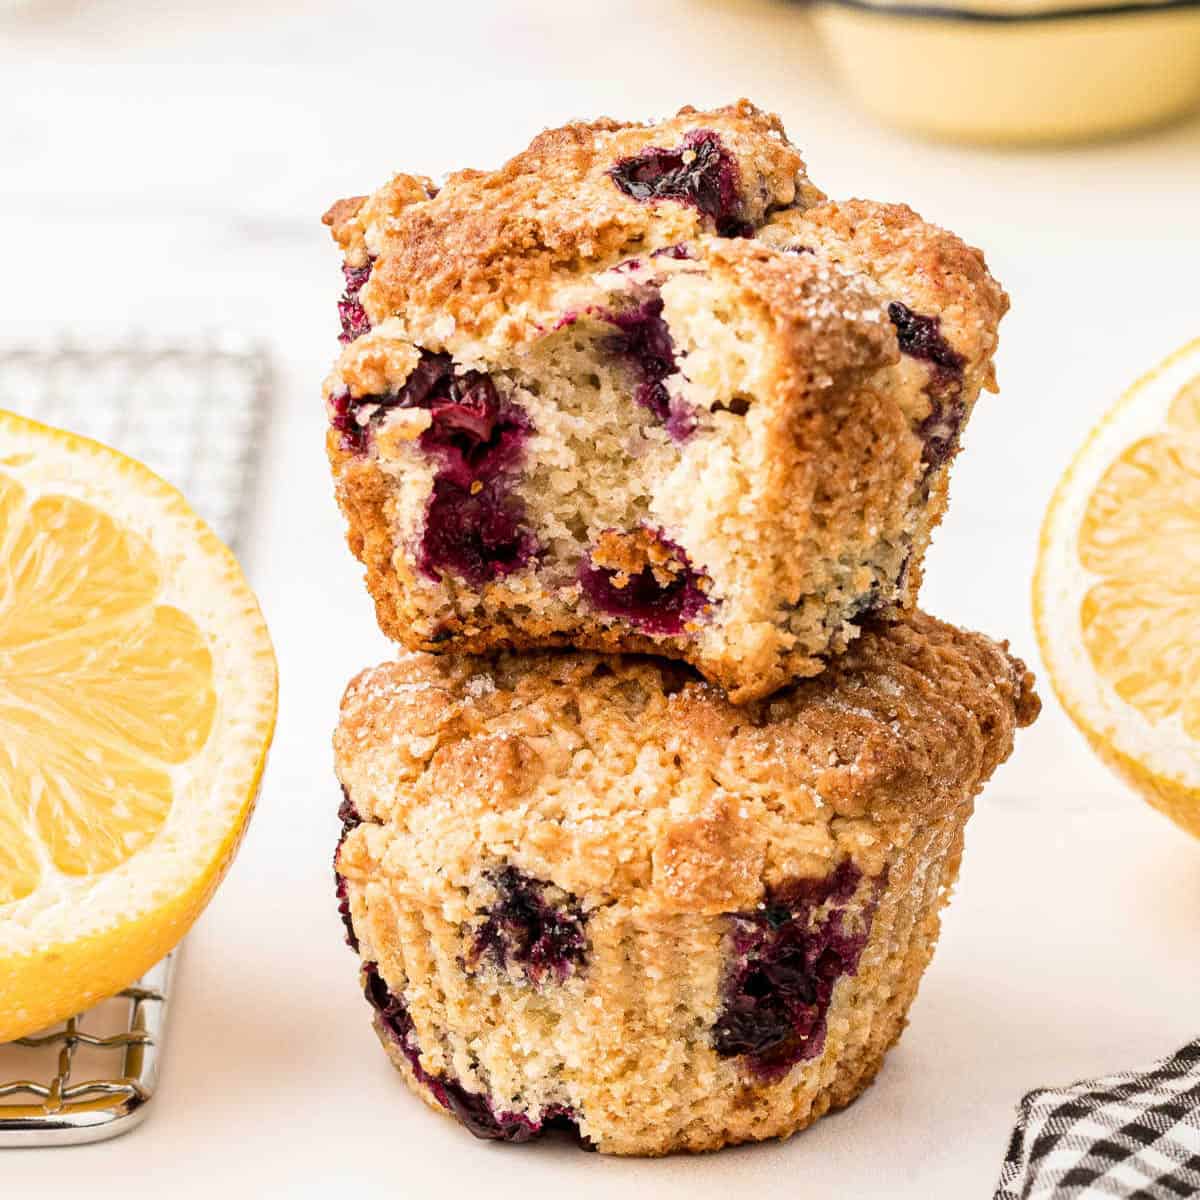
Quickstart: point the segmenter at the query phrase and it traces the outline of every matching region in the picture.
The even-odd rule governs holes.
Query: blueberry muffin
[[[410,654],[359,675],[346,692],[335,743],[344,828],[335,863],[341,907],[380,1039],[414,1092],[482,1137],[521,1142],[558,1127],[605,1153],[654,1155],[788,1135],[855,1098],[871,1081],[900,1032],[939,931],[939,913],[955,880],[972,800],[1039,708],[1029,672],[1001,645],[914,612],[895,625],[867,622],[861,636],[824,673],[762,701],[738,707],[685,666],[662,659],[546,652],[475,658]]]
[[[440,189],[424,178],[400,174],[373,195],[338,202],[325,217],[344,256],[343,349],[327,382],[328,449],[352,548],[364,564],[382,629],[412,650],[479,652],[561,646],[682,658],[743,704],[823,668],[873,614],[892,616],[915,601],[924,549],[945,505],[948,468],[981,387],[993,387],[992,358],[1006,299],[978,252],[900,205],[826,202],[776,119],[745,102],[709,113],[687,109],[660,124],[579,123],[546,132],[500,170],[457,172]]]

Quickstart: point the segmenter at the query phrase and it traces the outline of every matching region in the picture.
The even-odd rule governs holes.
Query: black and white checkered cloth
[[[1200,1196],[1200,1043],[1198,1039],[1144,1070],[1117,1073],[1063,1087],[1038,1089],[1023,1098],[994,1200],[1085,1200],[1115,1197],[1124,1200],[1176,1200]]]

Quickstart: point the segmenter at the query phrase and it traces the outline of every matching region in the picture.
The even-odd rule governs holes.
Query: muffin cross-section
[[[980,389],[993,386],[992,358],[1007,299],[978,252],[903,206],[826,200],[776,118],[746,102],[644,125],[601,120],[548,130],[497,171],[458,171],[441,184],[400,174],[371,195],[337,202],[325,216],[343,257],[340,353],[325,386],[328,451],[352,549],[363,563],[382,629],[409,649],[471,653],[556,647],[655,654],[688,662],[740,704],[766,696],[797,677],[815,675],[853,640],[870,614],[896,615],[914,604],[929,536],[945,508],[949,470]]]

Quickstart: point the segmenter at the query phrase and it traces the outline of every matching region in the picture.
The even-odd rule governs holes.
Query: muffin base
[[[464,933],[437,910],[382,884],[350,885],[351,908],[364,951],[411,1015],[420,1071],[378,1015],[375,1024],[382,1043],[410,1088],[433,1109],[450,1113],[441,1084],[450,1079],[501,1117],[506,1129],[489,1135],[522,1142],[538,1135],[545,1114],[570,1114],[585,1143],[608,1154],[656,1156],[678,1151],[700,1152],[749,1141],[790,1137],[830,1111],[847,1106],[869,1086],[901,1032],[939,933],[940,915],[957,875],[969,801],[895,848],[881,876],[863,879],[849,910],[861,914],[879,897],[857,970],[838,979],[827,1014],[821,1053],[792,1066],[777,1078],[765,1078],[748,1067],[743,1056],[721,1058],[713,1048],[711,1029],[720,1009],[731,915],[703,917],[606,910],[591,916],[591,956],[579,975],[538,988],[499,971],[464,972]]]

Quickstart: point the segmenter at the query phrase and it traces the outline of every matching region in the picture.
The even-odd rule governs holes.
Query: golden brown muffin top
[[[996,390],[992,362],[998,324],[1009,308],[1009,296],[990,274],[981,251],[935,225],[927,223],[909,206],[856,199],[840,202],[826,202],[804,209],[794,208],[774,215],[756,235],[765,243],[780,248],[806,248],[851,271],[864,273],[879,286],[879,294],[904,303],[916,313],[937,315],[941,334],[964,362],[965,373],[983,372],[982,386]]]
[[[636,252],[647,253],[714,233],[714,221],[693,204],[663,200],[648,203],[625,193],[613,180],[612,168],[652,147],[671,149],[697,129],[716,133],[734,168],[738,219],[753,228],[761,224],[771,210],[821,197],[806,179],[802,157],[787,141],[779,119],[745,101],[705,113],[685,106],[675,117],[656,124],[624,123],[605,118],[570,124],[538,134],[529,147],[495,171],[462,170],[451,175],[440,189],[423,177],[400,174],[371,197],[336,202],[324,218],[352,265],[377,259],[361,301],[374,322],[402,313],[413,339],[426,344],[424,333],[453,321],[459,333],[485,337],[499,326],[503,340],[516,341],[535,333],[558,285]]]
[[[990,276],[981,253],[903,206],[861,201],[825,202],[778,117],[744,101],[707,112],[688,107],[661,122],[577,121],[539,134],[527,148],[495,171],[456,171],[440,188],[423,176],[399,174],[373,194],[335,202],[324,218],[350,266],[374,265],[359,297],[375,329],[346,350],[333,388],[346,384],[356,395],[400,385],[413,343],[472,362],[505,357],[561,323],[581,285],[614,265],[681,245],[710,271],[749,283],[738,256],[772,247],[772,300],[782,300],[781,319],[804,323],[820,334],[820,314],[861,309],[861,288],[870,281],[878,311],[867,315],[873,323],[893,299],[941,320],[946,341],[965,359],[965,374],[994,387],[990,360],[1008,297]],[[681,151],[708,134],[716,135],[736,198],[732,230],[686,199],[632,196],[613,179],[618,167],[658,151]],[[818,297],[806,259],[813,255],[843,269],[821,272]],[[891,328],[885,321],[883,359],[897,358]],[[922,377],[925,367],[909,359],[896,369]],[[795,289],[782,286],[790,272],[797,276]],[[670,273],[669,255],[657,264]]]
[[[1040,708],[1031,675],[1004,645],[917,613],[897,624],[873,624],[825,673],[754,705],[738,707],[683,667],[652,659],[573,653],[504,655],[491,659],[409,655],[360,674],[346,690],[335,746],[338,774],[364,824],[341,852],[343,873],[426,880],[428,899],[441,902],[502,860],[572,892],[588,906],[621,902],[655,911],[725,912],[753,907],[767,889],[799,876],[822,876],[848,856],[869,876],[880,873],[887,849],[958,804],[968,803],[1012,748],[1014,730],[1034,720]]]

